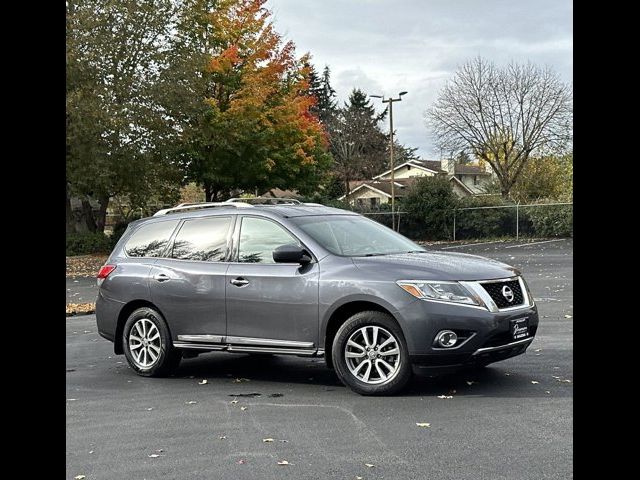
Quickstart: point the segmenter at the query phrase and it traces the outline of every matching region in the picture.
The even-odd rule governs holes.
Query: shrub
[[[403,234],[411,238],[423,240],[439,240],[451,238],[452,233],[453,209],[457,203],[457,199],[447,178],[443,176],[435,176],[431,177],[422,177],[417,179],[401,202],[401,209],[407,212],[407,215],[403,216],[401,228]]]
[[[460,210],[456,211],[456,239],[466,239],[505,236],[512,233],[515,234],[516,213],[514,208],[498,208],[494,209]],[[458,205],[458,209],[465,208],[496,206],[508,205],[501,197],[493,196],[486,197],[469,197],[459,200]]]
[[[111,239],[103,233],[90,233],[79,233],[67,234],[66,241],[66,256],[91,254],[100,253],[110,253],[111,249]]]
[[[528,208],[524,207],[520,210],[526,210],[526,215],[531,223],[536,236],[545,237],[565,237],[572,236],[573,232],[573,205],[552,205],[550,206]]]

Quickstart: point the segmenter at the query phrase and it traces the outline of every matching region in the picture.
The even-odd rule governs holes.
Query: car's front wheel
[[[412,372],[405,340],[401,330],[391,315],[376,311],[364,311],[351,316],[338,330],[332,346],[332,358],[336,373],[342,382],[356,392],[363,395],[388,395],[399,391],[408,383]]]
[[[123,350],[129,364],[134,371],[142,376],[163,376],[172,372],[179,364],[181,357],[181,352],[173,348],[168,329],[160,313],[151,308],[143,307],[132,312],[125,324],[123,331]]]

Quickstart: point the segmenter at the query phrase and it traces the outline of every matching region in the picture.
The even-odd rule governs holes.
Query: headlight
[[[484,303],[477,295],[466,288],[458,282],[442,281],[400,281],[396,282],[400,287],[415,297],[421,299],[463,304],[485,307]]]

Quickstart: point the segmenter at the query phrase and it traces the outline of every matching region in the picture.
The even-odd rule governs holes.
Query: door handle
[[[241,277],[237,277],[239,278],[233,279],[230,282],[230,283],[236,286],[241,287],[245,286],[249,284],[249,281]]]
[[[164,282],[170,280],[170,277],[167,275],[163,273],[159,273],[159,274],[154,275],[153,279],[159,282]]]

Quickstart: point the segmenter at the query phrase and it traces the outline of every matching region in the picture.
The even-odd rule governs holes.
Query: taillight
[[[116,266],[114,265],[108,265],[108,264],[101,267],[97,275],[97,279],[102,280],[108,277],[111,272],[115,270]]]

